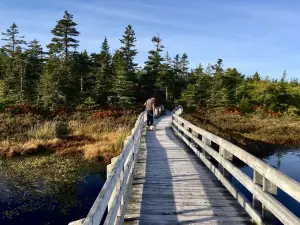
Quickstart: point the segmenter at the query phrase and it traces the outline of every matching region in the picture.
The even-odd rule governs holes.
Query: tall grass
[[[300,118],[289,114],[279,115],[266,114],[260,111],[246,115],[234,114],[227,113],[225,108],[220,108],[208,109],[202,108],[194,112],[184,114],[184,117],[191,122],[217,135],[242,146],[242,147],[248,144],[259,143],[257,142],[273,145],[298,146],[300,145]]]
[[[77,113],[66,118],[58,118],[43,120],[43,118],[32,115],[23,115],[12,118],[8,115],[0,114],[0,119],[3,125],[8,127],[7,129],[1,128],[3,132],[1,136],[3,138],[0,142],[0,156],[7,156],[28,155],[49,149],[54,150],[56,154],[62,156],[71,155],[76,156],[80,155],[85,159],[91,161],[104,161],[109,162],[111,158],[117,156],[122,149],[125,137],[129,135],[136,119],[135,114],[128,114],[118,117],[96,118],[91,114],[86,115]]]

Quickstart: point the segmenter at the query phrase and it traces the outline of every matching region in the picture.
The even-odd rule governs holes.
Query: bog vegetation
[[[90,53],[83,51],[77,51],[80,44],[78,37],[80,33],[77,29],[77,24],[70,13],[65,11],[63,16],[51,31],[52,39],[44,50],[38,40],[26,41],[14,22],[2,35],[2,39],[5,43],[0,50],[0,108],[1,112],[0,151],[1,156],[20,155],[38,151],[42,149],[54,149],[56,153],[61,155],[77,153],[88,159],[93,159],[101,157],[107,160],[117,153],[124,138],[128,133],[135,119],[135,113],[127,113],[132,109],[138,109],[143,101],[155,93],[158,103],[163,103],[171,108],[176,104],[181,104],[192,112],[199,111],[193,115],[193,119],[200,115],[202,110],[209,108],[211,113],[222,107],[222,113],[211,114],[219,118],[219,126],[227,122],[221,118],[227,113],[232,117],[237,117],[242,128],[247,123],[252,127],[259,124],[260,120],[249,120],[253,113],[261,118],[274,118],[275,130],[281,129],[280,125],[293,127],[292,135],[298,132],[299,123],[295,120],[289,124],[279,123],[276,119],[283,121],[287,118],[297,118],[300,112],[300,86],[297,79],[287,80],[285,70],[280,80],[274,80],[256,73],[252,76],[245,76],[235,68],[224,68],[222,59],[218,59],[215,64],[208,64],[205,69],[200,63],[196,68],[190,69],[187,53],[170,56],[164,49],[162,38],[158,35],[152,38],[153,49],[149,51],[149,56],[143,67],[138,67],[135,58],[137,54],[135,33],[131,25],[127,26],[123,35],[120,40],[120,48],[114,51],[110,51],[109,42],[105,37],[98,53]],[[264,139],[266,135],[253,132],[256,128],[247,128],[246,136],[252,139]],[[297,142],[286,137],[278,141],[278,137],[270,138],[269,142],[290,143]],[[233,128],[233,132],[243,133],[240,128]],[[109,153],[109,149],[113,149],[113,154]],[[99,110],[96,114],[91,110]]]

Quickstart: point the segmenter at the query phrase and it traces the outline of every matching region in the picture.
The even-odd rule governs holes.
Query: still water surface
[[[67,225],[69,222],[83,218],[87,215],[91,207],[104,184],[106,176],[105,166],[101,164],[97,165],[82,164],[85,162],[70,159],[67,163],[63,163],[64,159],[57,161],[51,161],[52,157],[50,157],[50,161],[47,157],[47,163],[55,162],[50,168],[46,169],[42,166],[38,166],[38,172],[31,168],[31,171],[18,167],[22,162],[17,159],[11,160],[0,160],[0,224],[7,225]],[[30,161],[30,165],[44,160],[39,158],[37,162],[31,159],[24,159]],[[29,174],[33,174],[30,178]],[[29,164],[25,164],[27,167]]]
[[[19,176],[22,178],[22,173],[17,176],[14,174],[8,174],[6,168],[0,160],[0,224],[9,225],[65,225],[72,221],[85,217],[90,209],[97,196],[104,184],[106,171],[105,166],[101,166],[88,172],[84,172],[83,177],[79,176],[71,182],[59,182],[55,184],[44,182],[43,178],[33,181],[29,180],[20,183]],[[299,182],[300,182],[300,149],[291,149],[287,150],[278,150],[268,156],[263,157],[262,160]],[[300,218],[300,204],[279,189],[278,193],[275,197],[291,211]],[[249,201],[252,201],[252,194],[248,191],[234,178],[232,178],[233,184],[247,197]],[[241,170],[250,177],[253,178],[253,169],[247,166],[242,166]],[[82,167],[77,165],[80,172]]]
[[[284,150],[280,149],[276,151],[269,156],[262,158],[262,160],[280,171],[285,174],[297,181],[300,182],[300,148],[296,149],[288,149]],[[278,188],[278,194],[273,196],[278,200],[293,213],[300,218],[300,203],[299,203],[281,190]],[[252,194],[243,187],[236,179],[232,178],[232,181],[238,188],[248,199],[251,203],[252,199]],[[253,170],[250,166],[245,166],[240,169],[250,177],[253,178]],[[280,225],[279,221],[276,222]]]

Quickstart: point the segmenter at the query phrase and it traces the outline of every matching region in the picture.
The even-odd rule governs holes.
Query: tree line
[[[175,104],[182,104],[187,107],[194,108],[198,106],[214,106],[237,107],[244,111],[250,111],[255,106],[261,106],[276,111],[284,111],[293,106],[296,111],[300,107],[299,94],[300,94],[298,80],[286,82],[286,72],[280,81],[264,79],[257,73],[249,77],[244,76],[235,68],[224,69],[222,59],[218,60],[216,64],[207,66],[205,70],[201,64],[194,69],[190,69],[187,53],[171,57],[168,52],[164,53],[164,46],[159,35],[152,37],[153,49],[149,51],[147,60],[142,68],[134,61],[137,54],[135,33],[131,25],[127,26],[123,35],[120,40],[121,47],[113,52],[111,51],[108,40],[104,38],[99,52],[89,54],[85,51],[78,52],[79,43],[77,25],[70,13],[65,11],[62,19],[58,20],[55,27],[51,30],[52,36],[51,42],[43,49],[38,40],[26,41],[20,34],[18,27],[15,23],[2,34],[2,39],[5,43],[0,49],[0,104],[29,104],[44,109],[53,110],[61,108],[65,109],[112,108],[133,108],[149,97],[155,94],[159,102],[171,106]]]

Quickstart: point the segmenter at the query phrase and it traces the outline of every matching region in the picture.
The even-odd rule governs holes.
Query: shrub
[[[57,121],[55,124],[55,133],[56,137],[62,137],[68,135],[69,131],[69,129],[68,122],[64,120],[65,121]]]
[[[243,113],[247,113],[252,112],[252,107],[250,102],[249,99],[245,98],[243,98],[239,101],[238,106],[239,110]]]
[[[288,107],[286,111],[284,113],[285,116],[297,117],[300,113],[300,112],[299,108],[298,108],[294,106],[289,106],[291,107]]]

